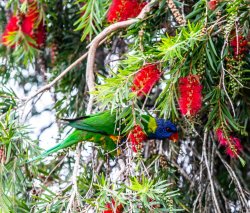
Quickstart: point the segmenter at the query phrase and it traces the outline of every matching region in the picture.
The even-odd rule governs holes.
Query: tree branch
[[[220,213],[221,212],[219,206],[216,196],[215,192],[214,185],[212,177],[210,170],[209,163],[208,164],[208,159],[206,151],[206,143],[208,135],[208,131],[209,130],[205,129],[203,141],[202,152],[203,152],[206,168],[207,168],[208,176],[210,182],[212,197],[215,205],[216,211],[216,212]]]
[[[23,101],[27,102],[41,93],[42,93],[48,90],[52,87],[60,80],[73,68],[77,65],[83,60],[87,57],[88,53],[87,51],[85,54],[84,54],[69,66],[59,75],[52,81],[48,84],[42,87],[32,94],[30,96],[23,98]]]
[[[81,143],[78,143],[77,146],[75,154],[75,161],[74,168],[72,176],[72,191],[68,205],[66,211],[66,213],[72,212],[71,209],[72,206],[74,202],[75,197],[78,202],[78,206],[82,205],[81,204],[81,200],[79,199],[79,195],[77,183],[77,179],[79,167],[81,154]]]
[[[218,157],[219,157],[221,161],[224,165],[231,177],[235,184],[235,185],[238,189],[239,193],[239,197],[242,199],[243,205],[247,210],[250,210],[248,206],[248,202],[244,192],[240,183],[235,173],[229,164],[225,161],[217,149],[216,153]]]

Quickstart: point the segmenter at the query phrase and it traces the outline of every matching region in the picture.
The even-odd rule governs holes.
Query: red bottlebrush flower
[[[231,135],[230,139],[234,142],[235,147],[238,151],[242,151],[243,149],[240,139],[239,139],[235,137],[232,137]]]
[[[30,43],[29,45],[32,46],[39,48],[44,44],[46,36],[45,29],[44,24],[43,26],[42,20],[39,20],[39,12],[37,8],[36,4],[31,4],[28,9],[27,13],[23,15],[19,16],[13,16],[9,21],[6,27],[2,37],[2,42],[5,46],[9,46],[13,48],[18,44],[21,42],[22,37],[18,38],[17,37],[15,41],[14,39],[14,44],[9,44],[13,41],[13,37],[11,40],[11,36],[16,33],[17,35],[18,31],[20,31],[26,36],[28,36],[33,39],[36,43],[36,45]]]
[[[123,212],[123,208],[122,204],[120,204],[116,206],[115,203],[114,199],[112,199],[112,203],[108,203],[104,206],[108,209],[106,210],[104,210],[103,213],[114,213],[113,209],[115,209],[115,213],[121,213]]]
[[[240,152],[244,149],[243,148],[239,139],[235,137],[231,136],[230,135],[229,141],[230,139],[230,143],[226,150],[226,152],[229,156],[233,158],[238,156],[239,152]]]
[[[45,43],[46,35],[45,27],[43,23],[43,20],[39,20],[39,15],[40,15],[36,4],[32,4],[29,8],[25,17],[23,21],[22,28],[24,33],[28,34],[31,38],[35,40],[38,48],[39,48]]]
[[[233,48],[234,56],[235,59],[240,59],[238,58],[244,57],[245,52],[246,54],[248,42],[243,36],[239,35],[240,36],[234,36],[232,40],[230,42],[230,46]]]
[[[118,22],[127,20],[127,19],[136,17],[140,13],[142,9],[146,4],[145,2],[141,2],[140,0],[113,0],[113,1],[109,9],[107,16],[107,21],[110,23]]]
[[[10,36],[14,33],[18,31],[19,30],[18,21],[18,17],[16,16],[12,16],[7,24],[4,32],[2,36],[2,42],[5,46],[9,46],[10,44],[10,42],[8,38]],[[11,45],[11,47],[14,47],[14,45]]]
[[[40,48],[44,45],[46,38],[46,32],[45,27],[42,22],[41,22],[38,27],[35,31],[32,37],[34,38],[37,44],[38,48]]]
[[[243,148],[239,139],[235,137],[231,136],[230,136],[226,138],[222,129],[220,129],[220,128],[216,130],[216,133],[219,144],[226,147],[226,154],[233,158],[237,157],[239,153],[240,152],[244,149]]]
[[[235,158],[236,156],[236,154],[234,150],[229,146],[226,148],[226,154],[230,156],[231,158]]]
[[[139,96],[143,96],[149,93],[152,88],[155,84],[160,78],[161,74],[160,70],[158,70],[157,66],[154,64],[150,64],[146,65],[138,71],[134,78],[132,88],[131,86],[132,91],[136,93],[138,97]]]
[[[37,21],[39,18],[40,13],[39,12],[37,5],[37,3],[32,3],[34,4],[30,4],[28,8],[28,10],[26,16],[28,18],[33,22],[37,22]]]
[[[16,16],[12,16],[9,21],[5,29],[5,30],[10,32],[17,31],[19,28],[17,24],[18,22],[18,17]]]
[[[21,26],[22,32],[31,37],[33,36],[34,26],[37,19],[35,19],[35,17],[33,15],[31,16],[28,15],[24,17],[22,21],[22,25]]]
[[[230,45],[233,47],[237,47],[238,46],[242,47],[247,45],[247,40],[245,40],[245,38],[243,36],[239,35],[240,36],[236,36],[231,40]]]
[[[202,89],[202,85],[200,84],[199,77],[198,75],[194,75],[190,74],[189,76],[183,77],[179,79],[179,91],[180,93],[179,104],[182,115],[192,116],[196,115],[201,108],[202,104],[202,93],[201,95]]]
[[[217,129],[216,133],[218,140],[218,142],[221,144],[219,145],[226,146],[228,145],[228,141],[227,140],[224,136],[224,134],[222,130],[223,129],[218,128],[220,129]]]
[[[138,125],[137,125],[132,129],[134,130],[131,130],[128,137],[130,140],[132,144],[132,149],[135,153],[136,152],[141,149],[142,145],[142,142],[146,140],[147,139],[147,135],[143,132],[142,128]]]
[[[208,8],[211,10],[215,10],[217,8],[218,2],[217,0],[210,0],[212,1],[208,2]]]
[[[3,146],[1,146],[0,149],[0,163],[4,164],[6,160],[6,154]]]

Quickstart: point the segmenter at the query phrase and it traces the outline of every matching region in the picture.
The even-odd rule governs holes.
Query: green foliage
[[[97,91],[93,93],[96,95],[96,99],[101,101],[102,105],[103,110],[104,108],[111,104],[112,108],[110,109],[114,109],[122,103],[126,103],[129,100],[135,96],[129,92],[129,88],[131,85],[132,78],[134,74],[134,72],[129,70],[120,70],[118,71],[119,72],[118,74],[114,74],[112,79],[110,79],[106,78],[104,84],[97,86]],[[122,89],[121,85],[123,85]]]
[[[31,37],[26,35],[20,31],[16,31],[18,32],[12,32],[12,33],[8,35],[8,45],[14,47],[13,57],[16,62],[21,62],[25,65],[27,66],[29,61],[32,61],[34,57],[38,52],[38,50],[32,46],[36,44],[36,43]],[[16,46],[17,43],[20,43],[20,45]]]
[[[204,40],[203,39],[204,34],[202,32],[204,21],[200,21],[200,23],[192,24],[194,23],[188,23],[186,28],[181,28],[180,32],[176,32],[177,36],[172,37],[167,35],[167,38],[162,38],[160,44],[158,48],[159,52],[159,57],[162,57],[163,62],[164,61],[169,61],[169,63],[173,63],[173,61],[177,59],[182,60],[186,56],[189,51],[194,51],[200,41]]]
[[[5,88],[1,88],[0,93],[0,111],[2,115],[3,115],[9,111],[9,109],[18,107],[16,102],[17,98],[13,90]]]
[[[27,198],[30,190],[31,185],[30,181],[32,176],[32,170],[29,169],[27,165],[23,165],[25,160],[29,154],[37,153],[37,146],[34,141],[31,140],[26,126],[24,126],[17,122],[16,113],[12,112],[10,108],[10,110],[6,112],[5,116],[1,116],[0,125],[0,180],[0,209],[4,212],[28,212],[29,207],[30,209],[29,203],[24,204],[24,198]]]
[[[124,211],[128,211],[130,208],[134,213],[143,209],[146,211],[153,210],[154,212],[169,211],[179,211],[171,205],[169,201],[176,198],[180,194],[176,191],[172,191],[170,185],[172,184],[168,184],[166,180],[151,180],[143,176],[141,178],[135,177],[131,177],[130,182],[128,186],[122,184],[116,189],[115,185],[112,185],[106,181],[105,177],[103,175],[98,178],[98,184],[94,184],[96,188],[97,186],[98,196],[96,200],[94,200],[98,203],[92,203],[92,205],[97,206],[97,209],[102,208],[100,209],[105,209],[104,205],[110,202],[112,197],[114,199],[117,205],[122,204]],[[160,206],[160,204],[164,206],[162,209]]]
[[[156,101],[157,105],[157,107],[160,111],[160,116],[166,115],[165,116],[172,119],[173,121],[177,116],[178,118],[178,114],[176,106],[176,92],[175,83],[173,79],[167,79],[169,80],[165,80],[165,87],[160,95],[157,99]]]
[[[82,41],[88,36],[89,36],[89,40],[92,40],[93,35],[94,35],[98,34],[101,30],[102,24],[106,14],[106,12],[110,3],[110,1],[103,0],[99,1],[95,0],[87,0],[89,1],[83,0],[79,0],[75,2],[81,6],[79,13],[81,17],[73,24],[78,27],[76,27],[75,31],[83,30],[81,40]]]

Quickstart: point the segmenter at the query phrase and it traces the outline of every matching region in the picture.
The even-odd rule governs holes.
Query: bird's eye
[[[170,132],[170,128],[166,128],[166,131]]]

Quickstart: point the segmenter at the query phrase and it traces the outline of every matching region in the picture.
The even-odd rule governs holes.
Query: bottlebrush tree
[[[185,0],[181,1],[165,0],[11,0],[0,2],[0,142],[0,212],[164,212],[250,212],[250,193],[249,174],[250,164],[249,141],[250,123],[250,80],[250,17],[248,0]],[[105,110],[116,112],[115,131],[119,132],[119,136],[109,135],[110,139],[117,138],[116,157],[105,149],[105,141],[99,146],[85,141],[39,161],[27,162],[42,153],[42,148],[50,148],[52,143],[62,141],[71,129],[66,127],[62,118],[73,118],[98,113]],[[143,124],[145,114],[169,120],[178,127],[178,140],[147,140],[146,130]],[[161,123],[148,120],[148,127],[154,131]]]

